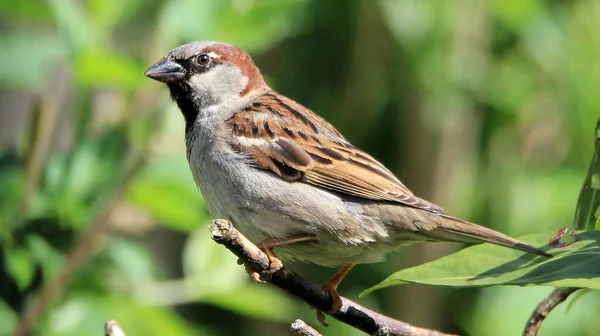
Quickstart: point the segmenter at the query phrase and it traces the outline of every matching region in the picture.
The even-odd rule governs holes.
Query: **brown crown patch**
[[[229,44],[219,43],[214,43],[205,47],[203,51],[207,53],[213,52],[218,55],[218,62],[230,63],[239,67],[243,75],[248,78],[248,82],[245,88],[240,94],[243,96],[257,89],[268,88],[260,71],[254,63],[249,54],[244,50]]]

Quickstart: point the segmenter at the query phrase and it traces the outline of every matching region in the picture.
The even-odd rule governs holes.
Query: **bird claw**
[[[329,293],[332,299],[332,304],[331,309],[326,312],[328,315],[332,315],[340,311],[343,304],[341,299],[337,291],[336,287],[330,285],[326,283],[320,287]],[[316,308],[316,315],[317,319],[323,326],[327,327],[330,326],[326,322],[326,317],[322,310]]]
[[[321,324],[322,325],[326,327],[329,327],[329,325],[326,321],[326,317],[324,313],[319,309],[316,310],[316,315],[317,319]]]
[[[282,261],[274,254],[273,249],[278,246],[308,241],[312,241],[316,239],[314,236],[306,235],[302,235],[285,238],[286,239],[277,238],[267,239],[255,246],[268,256],[269,264],[269,269],[257,271],[245,264],[246,271],[253,280],[260,283],[265,283],[265,281],[261,279],[261,276],[270,276],[284,267]],[[238,259],[238,265],[244,262]]]
[[[266,282],[260,278],[260,273],[253,270],[248,266],[246,264],[246,271],[247,273],[253,281],[258,282],[256,283],[265,284]]]
[[[253,269],[247,264],[245,266],[247,274],[257,283],[265,284],[267,281],[262,280],[262,276],[270,276],[283,268],[283,264],[281,260],[274,256],[269,256],[269,268],[265,270],[259,272]]]

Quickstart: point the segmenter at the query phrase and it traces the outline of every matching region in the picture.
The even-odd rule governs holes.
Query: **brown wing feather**
[[[232,116],[228,121],[234,135],[232,146],[237,150],[248,155],[258,168],[269,170],[287,180],[307,183],[329,190],[371,200],[382,200],[396,202],[437,213],[444,212],[441,208],[417,197],[380,163],[364,152],[348,143],[340,133],[326,121],[299,104],[275,93],[266,93],[250,106]]]

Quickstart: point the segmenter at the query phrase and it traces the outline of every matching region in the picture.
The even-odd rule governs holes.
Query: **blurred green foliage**
[[[220,40],[249,49],[271,86],[311,108],[329,120],[354,143],[383,162],[416,193],[447,208],[449,212],[515,236],[571,225],[578,195],[593,148],[590,138],[600,110],[599,90],[600,6],[596,1],[486,0],[437,1],[433,0],[324,1],[310,0],[164,0],[48,0],[10,1],[0,1],[0,280],[0,335],[13,331],[26,306],[37,299],[36,293],[61,273],[71,250],[79,239],[100,226],[87,248],[90,257],[78,267],[62,294],[53,299],[33,328],[34,335],[99,335],[105,319],[118,319],[128,335],[255,335],[287,333],[287,323],[298,317],[316,325],[312,311],[271,288],[251,283],[231,254],[210,241],[205,225],[210,219],[188,171],[184,151],[182,118],[162,86],[143,77],[143,71],[172,47],[194,40]],[[479,335],[518,335],[534,306],[550,289],[505,287],[476,290],[436,289],[409,285],[378,291],[360,302],[409,323],[455,333]],[[340,291],[351,298],[399,268],[415,265],[455,250],[457,245],[431,244],[412,247],[389,257],[386,263],[359,266],[344,282]],[[576,302],[568,312],[562,308],[552,313],[542,327],[541,335],[593,335],[600,327],[593,314],[598,311],[598,293],[592,292]],[[334,270],[301,265],[287,265],[316,281],[324,281]],[[361,333],[333,322],[325,335],[357,335]]]

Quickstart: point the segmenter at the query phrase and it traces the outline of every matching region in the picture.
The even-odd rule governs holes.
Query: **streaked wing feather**
[[[444,212],[439,207],[415,196],[388,170],[379,162],[364,152],[348,143],[338,131],[323,119],[299,104],[273,92],[269,92],[245,109],[232,116],[228,121],[233,133],[232,146],[238,151],[246,154],[257,168],[269,170],[287,180],[311,184],[318,187],[366,199],[395,202],[437,213]]]

